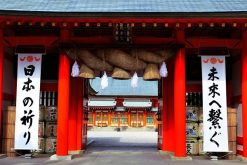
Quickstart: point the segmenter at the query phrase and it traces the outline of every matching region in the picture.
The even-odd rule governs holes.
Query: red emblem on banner
[[[28,62],[32,62],[34,60],[33,56],[28,56],[27,59]]]
[[[35,57],[35,59],[34,57],[35,61],[40,61],[40,58]]]
[[[217,59],[214,57],[210,58],[211,65],[212,64],[216,64],[217,63]]]
[[[205,59],[207,60],[203,60],[204,63],[208,63],[209,59]]]
[[[224,61],[224,59],[218,59],[219,64],[220,63],[223,63]]]
[[[203,61],[204,63],[208,63],[209,61],[210,60],[210,63],[213,64],[220,63],[220,64],[224,62],[224,59],[217,58],[213,57],[209,58],[211,59],[205,59]]]
[[[26,58],[27,57],[21,58],[20,56],[20,61],[24,61]]]
[[[28,62],[39,61],[42,59],[38,57],[28,56],[26,57],[21,58],[20,56],[20,61],[27,61]]]

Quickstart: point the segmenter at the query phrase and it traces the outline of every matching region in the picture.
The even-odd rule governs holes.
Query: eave
[[[63,18],[124,18],[128,17],[129,18],[247,18],[247,11],[238,11],[218,12],[166,12],[149,12],[151,11],[143,12],[130,12],[128,11],[124,12],[120,11],[106,12],[62,12],[40,11],[27,11],[7,10],[0,10],[0,15],[4,16],[8,16],[37,17],[47,17],[54,18],[58,17]]]

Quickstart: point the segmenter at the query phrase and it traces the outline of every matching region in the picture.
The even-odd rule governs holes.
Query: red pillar
[[[143,112],[143,127],[146,127],[147,113],[147,111],[145,109]]]
[[[77,149],[77,122],[78,98],[77,94],[78,88],[78,86],[76,78],[71,78],[70,81],[70,90],[69,111],[69,116],[68,123],[69,127],[68,134],[68,150],[71,151],[76,151]]]
[[[167,98],[167,134],[168,138],[166,139],[167,141],[167,151],[174,152],[175,145],[174,132],[174,89],[174,59],[169,59],[167,63],[168,73],[168,75],[167,80],[168,78],[167,87],[168,85],[167,93],[169,94]]]
[[[93,126],[96,126],[96,112],[94,111],[92,111],[93,124]]]
[[[118,127],[117,127],[120,131],[120,111],[118,114]]]
[[[247,31],[244,31],[242,36],[243,40],[242,61],[242,118],[243,136],[243,157],[247,157]]]
[[[64,156],[68,155],[68,124],[69,104],[69,91],[70,85],[69,87],[70,79],[70,63],[69,59],[66,55],[65,53],[61,52],[59,58],[59,70],[58,89],[58,111],[57,130],[57,150],[56,152],[57,156]]]
[[[76,81],[77,83],[76,87],[78,92],[77,93],[77,123],[77,145],[76,149],[79,150],[85,149],[86,145],[84,144],[82,144],[82,139],[87,137],[83,137],[82,134],[83,136],[83,130],[82,132],[83,127],[84,115],[83,98],[83,88],[84,84],[83,86],[84,80],[81,78],[77,78]],[[84,143],[86,143],[85,141]]]
[[[128,111],[128,126],[131,127],[132,127],[131,124],[131,111]]]
[[[112,126],[111,125],[111,111],[108,111],[108,127]]]
[[[163,78],[162,81],[162,97],[163,95],[162,102],[163,100],[162,109],[162,113],[161,111],[162,115],[162,150],[165,151],[169,151],[168,148],[168,143],[170,136],[169,138],[168,130],[169,129],[168,126],[168,115],[167,117],[168,113],[168,95],[167,91],[168,89],[168,85],[167,78]]]
[[[3,43],[2,44],[3,38],[3,32],[1,28],[0,33],[0,130],[2,130],[2,96],[3,90],[2,92],[3,86],[3,70],[4,58]],[[2,131],[0,131],[0,140],[2,137]],[[2,145],[0,142],[0,146],[2,149]]]
[[[185,135],[186,129],[186,104],[185,100],[186,92],[185,85],[186,87],[185,70],[185,50],[184,48],[180,48],[180,49],[177,53],[175,58],[174,73],[174,117],[175,137],[174,135],[175,141],[175,157],[186,157],[186,133]],[[184,43],[184,31],[179,29],[176,33],[177,41],[180,43]]]

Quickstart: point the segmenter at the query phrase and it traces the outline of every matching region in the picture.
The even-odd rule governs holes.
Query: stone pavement
[[[135,146],[144,147],[151,147],[156,148],[157,144],[157,132],[125,132],[107,131],[103,132],[101,131],[97,132],[93,131],[89,131],[88,134],[88,139],[91,140],[91,139],[95,141],[89,146],[98,147],[110,147],[108,146],[114,147],[118,147],[131,146],[131,147]]]
[[[75,156],[73,160],[55,161],[51,161],[47,155],[40,155],[34,158],[30,159],[26,159],[22,157],[10,158],[6,158],[0,159],[0,165],[41,165],[45,164],[50,165],[178,165],[182,164],[189,165],[233,165],[246,164],[246,162],[242,162],[237,160],[232,161],[226,160],[212,161],[207,158],[203,157],[193,157],[193,161],[177,161],[171,160],[169,156],[161,153],[157,151],[156,146],[157,137],[157,133],[145,132],[105,132],[89,132],[88,135],[90,140],[94,140],[88,147],[88,148],[84,154]]]

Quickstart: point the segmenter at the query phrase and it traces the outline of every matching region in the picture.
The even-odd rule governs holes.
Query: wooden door
[[[154,118],[154,113],[152,112],[148,112],[146,118],[146,126],[149,127],[155,127]]]
[[[107,111],[103,111],[101,115],[102,115],[101,119],[102,117],[101,126],[103,127],[107,127],[108,125],[108,112]]]
[[[143,122],[144,124],[143,119],[143,111],[131,111],[131,126],[134,127],[143,127]]]
[[[120,126],[128,126],[128,117],[127,113],[123,112],[120,114]]]
[[[96,126],[101,127],[107,127],[108,123],[108,112],[106,111],[96,111]]]
[[[88,126],[93,126],[93,113],[92,112],[88,112]]]
[[[117,127],[118,125],[118,121],[119,117],[118,119],[118,113],[117,112],[113,112],[111,116],[111,126]]]

